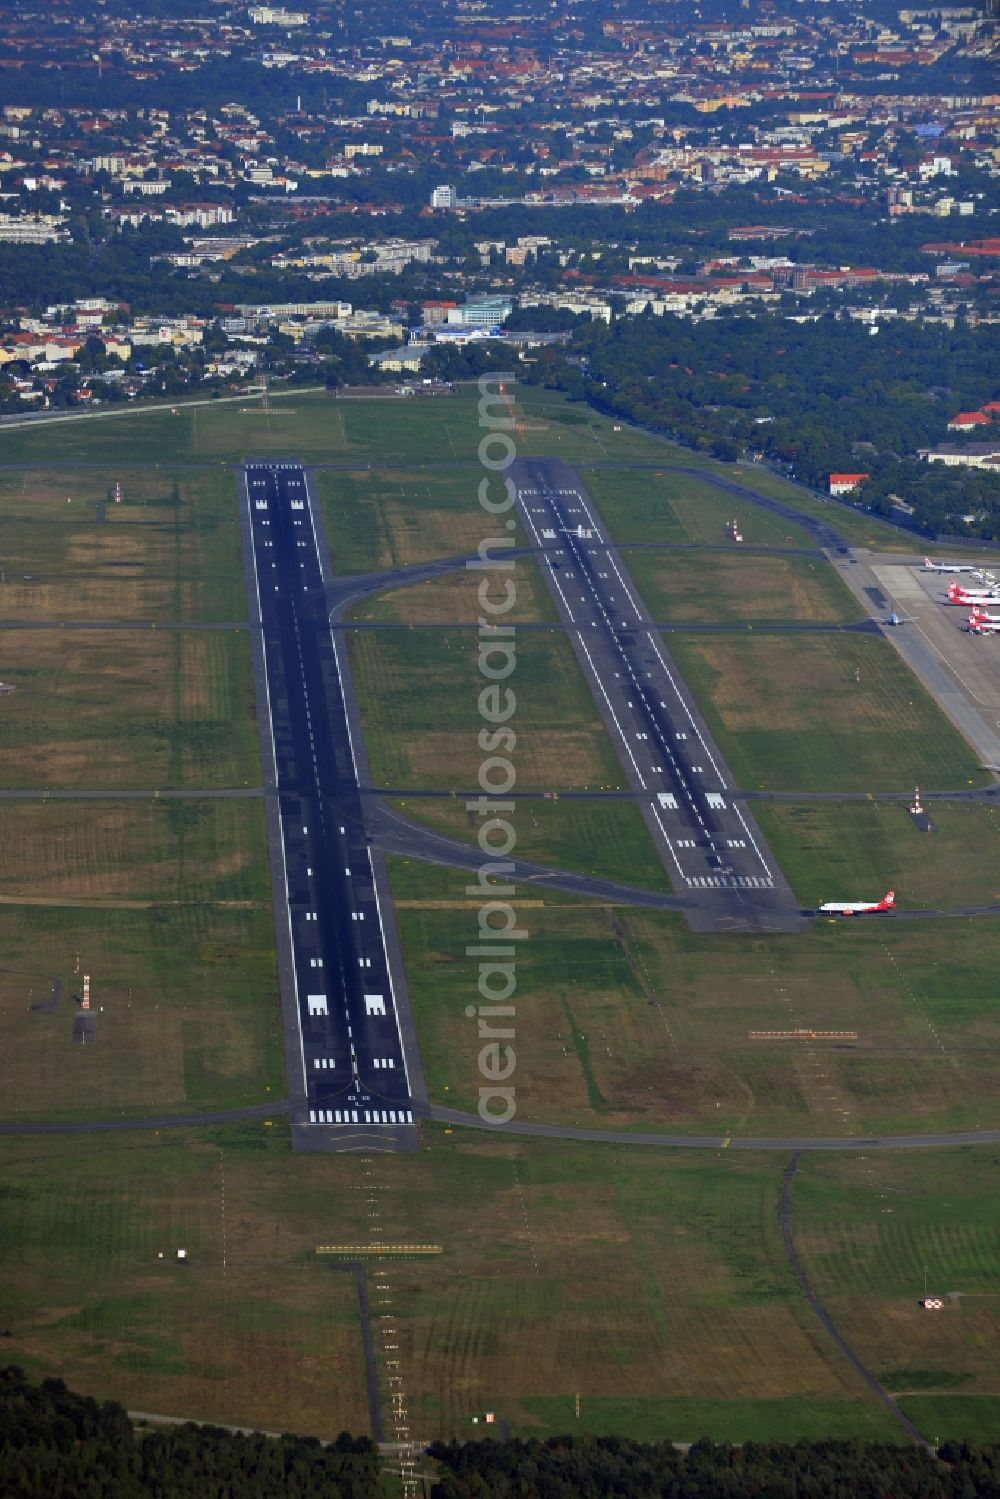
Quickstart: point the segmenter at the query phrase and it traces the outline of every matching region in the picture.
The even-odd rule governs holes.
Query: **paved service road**
[[[289,463],[252,463],[245,470],[244,502],[251,582],[251,619],[259,648],[255,666],[264,743],[265,779],[272,784],[269,831],[288,1075],[293,1104],[293,1140],[299,1149],[332,1149],[375,1144],[390,1148],[416,1148],[409,1056],[397,1010],[407,991],[395,944],[384,871],[372,855],[365,833],[358,783],[358,757],[345,704],[346,662],[331,631],[326,606],[327,577],[311,498],[301,466]]]
[[[720,754],[657,635],[652,621],[574,470],[550,460],[521,460],[513,470],[521,515],[531,540],[544,551],[541,568],[629,781],[637,792],[655,794],[640,804],[674,890],[691,898],[689,924],[700,930],[799,930],[804,927],[796,901],[749,814],[732,795],[732,782]]]
[[[445,1126],[473,1128],[499,1134],[613,1144],[617,1146],[672,1149],[697,1149],[781,1152],[806,1151],[878,1151],[1000,1144],[1000,1129],[951,1133],[924,1133],[909,1135],[782,1138],[772,1137],[690,1136],[539,1123],[515,1118],[502,1126],[485,1122],[479,1114],[434,1104],[414,1104],[414,1117],[428,1118]],[[10,1121],[0,1123],[0,1137],[42,1134],[86,1134],[205,1127],[219,1123],[281,1117],[293,1111],[291,1102],[286,1099],[231,1110],[202,1114],[78,1121]]]
[[[640,1147],[780,1152],[807,1151],[872,1151],[951,1147],[1000,1143],[1000,1129],[954,1133],[928,1133],[908,1135],[821,1137],[792,1138],[715,1135],[690,1136],[531,1122],[514,1119],[502,1125],[486,1123],[478,1114],[439,1105],[430,1105],[429,1118],[444,1125],[474,1128],[494,1133]]]

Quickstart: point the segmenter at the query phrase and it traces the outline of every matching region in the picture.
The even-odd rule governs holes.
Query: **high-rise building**
[[[457,201],[456,191],[453,185],[443,184],[433,188],[429,205],[436,209],[449,209],[454,207]]]

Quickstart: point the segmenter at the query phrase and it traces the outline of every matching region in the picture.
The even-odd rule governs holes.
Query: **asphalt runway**
[[[256,650],[254,661],[269,807],[268,827],[294,1145],[299,1149],[417,1148],[410,1071],[416,1059],[404,1042],[398,1007],[405,990],[383,870],[376,866],[365,832],[359,788],[359,760],[345,696],[346,665],[329,625],[323,552],[303,468],[292,463],[253,463],[246,466],[243,498],[251,619]]]
[[[805,929],[796,900],[749,813],[731,796],[732,780],[707,729],[659,639],[652,621],[574,470],[554,460],[520,460],[512,469],[522,521],[534,545],[543,550],[542,572],[631,786],[644,795],[639,803],[673,889],[689,899],[685,916],[696,931],[792,931]]]

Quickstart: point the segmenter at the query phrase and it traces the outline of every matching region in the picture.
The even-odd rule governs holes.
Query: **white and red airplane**
[[[942,563],[935,563],[930,558],[925,556],[923,564],[925,570],[936,572],[963,573],[976,573],[980,570],[974,565]]]
[[[979,635],[991,634],[1000,632],[1000,618],[993,616],[987,616],[974,612],[969,616],[967,627],[968,632]]]
[[[840,915],[848,917],[858,914],[881,913],[893,908],[895,899],[894,892],[890,890],[879,902],[827,902],[819,907],[819,912]]]
[[[988,603],[1000,603],[1000,594],[994,590],[966,589],[953,580],[949,583],[945,602],[952,604],[970,605]]]
[[[970,616],[970,624],[974,621],[980,623],[993,625],[1000,624],[1000,615],[989,614],[978,604],[972,605],[972,612]]]

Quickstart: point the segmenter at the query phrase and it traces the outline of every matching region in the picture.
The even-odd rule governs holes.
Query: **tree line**
[[[377,1449],[369,1439],[342,1434],[331,1444],[296,1436],[244,1435],[209,1426],[187,1424],[138,1436],[123,1407],[74,1394],[60,1379],[46,1379],[36,1386],[16,1367],[0,1369],[0,1496],[4,1499],[275,1499],[384,1499]]]
[[[549,1439],[432,1443],[419,1463],[423,1472],[433,1466],[432,1499],[721,1499],[1000,1499],[1000,1446],[950,1441],[937,1450],[856,1439],[732,1445],[701,1439],[685,1449],[668,1442],[644,1443],[621,1437],[562,1437]],[[372,1440],[343,1433],[332,1444],[288,1434],[272,1437],[189,1423],[158,1431],[137,1431],[122,1405],[75,1394],[59,1378],[33,1383],[15,1366],[0,1369],[0,1496],[4,1499],[277,1499],[383,1499],[385,1492],[378,1451]]]
[[[432,1491],[436,1499],[645,1499],[825,1499],[996,1499],[1000,1494],[1000,1448],[950,1442],[936,1453],[918,1447],[860,1440],[802,1441],[790,1444],[752,1442],[737,1446],[700,1440],[684,1451],[667,1442],[643,1443],[617,1437],[583,1438],[566,1437],[547,1440],[435,1444],[428,1450],[438,1463],[440,1475]]]
[[[876,327],[829,312],[808,321],[737,313],[696,321],[666,314],[577,324],[570,352],[543,353],[530,375],[613,414],[642,423],[726,461],[748,454],[762,456],[804,483],[826,492],[830,473],[863,473],[869,475],[857,498],[875,513],[890,514],[897,498],[913,508],[915,524],[927,534],[962,531],[966,514],[968,534],[990,539],[1000,537],[1000,475],[985,471],[925,464],[917,450],[963,440],[947,430],[950,418],[997,397],[995,355],[984,330],[935,322],[889,320]],[[1000,427],[977,430],[976,439],[1000,441]]]

